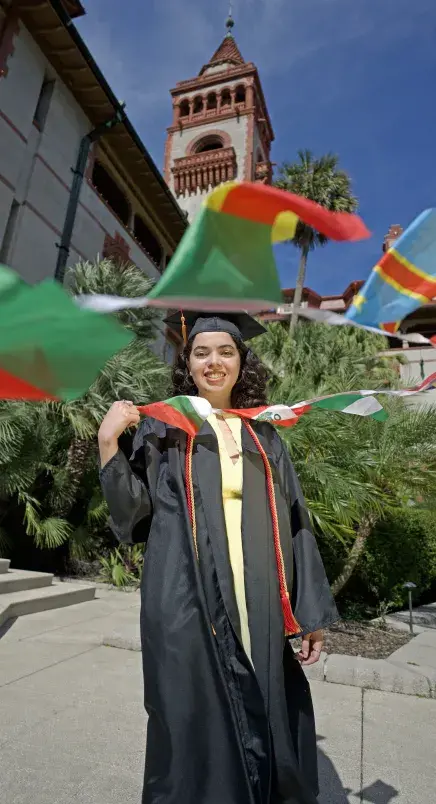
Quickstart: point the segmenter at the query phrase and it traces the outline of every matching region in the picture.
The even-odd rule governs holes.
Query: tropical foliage
[[[382,423],[353,416],[315,411],[301,420],[297,426],[281,433],[287,442],[300,478],[336,594],[340,594],[352,576],[376,528],[390,517],[409,516],[424,505],[430,506],[435,497],[436,465],[436,409],[407,408],[401,400],[384,397],[384,404],[390,411],[389,421]],[[272,370],[270,389],[272,401],[292,403],[317,395],[361,388],[380,388],[388,384],[392,387],[399,382],[397,358],[377,357],[385,345],[384,340],[365,332],[300,322],[291,341],[286,327],[279,323],[270,325],[268,333],[256,342],[255,349]]]
[[[316,202],[331,211],[338,212],[354,212],[357,207],[357,199],[352,195],[350,178],[338,165],[339,161],[337,156],[330,154],[315,158],[310,150],[299,150],[297,162],[283,164],[280,169],[278,178],[275,183],[278,187]],[[300,306],[306,273],[307,260],[309,252],[328,243],[328,238],[300,221],[295,236],[292,242],[300,251],[299,267],[294,297],[294,311],[290,320],[290,333],[294,334],[298,318],[295,308]]]
[[[150,348],[159,332],[159,318],[154,311],[142,310],[123,311],[119,316],[123,324],[135,333],[136,339],[107,363],[85,397],[72,403],[0,403],[0,550],[10,553],[31,541],[40,549],[52,549],[68,543],[65,553],[84,557],[95,552],[106,526],[107,510],[100,494],[97,469],[96,434],[101,420],[113,400],[123,398],[144,403],[166,396],[169,368],[159,360]],[[82,262],[68,275],[68,285],[72,293],[97,291],[129,296],[145,295],[150,287],[150,280],[133,265],[119,266],[105,259],[94,263]]]
[[[413,579],[421,592],[436,579],[436,409],[407,408],[401,400],[384,398],[391,416],[386,423],[316,410],[301,420],[297,427],[281,431],[294,460],[334,590],[342,604],[364,611],[403,602],[402,582]],[[110,360],[84,398],[69,404],[0,403],[0,551],[22,562],[25,554],[36,569],[41,555],[47,555],[52,570],[54,557],[60,555],[64,566],[73,559],[97,561],[97,571],[106,581],[120,586],[137,585],[142,558],[140,548],[117,547],[107,527],[107,508],[102,499],[98,482],[96,435],[101,418],[116,397],[146,403],[167,396],[170,368],[159,360],[150,347],[162,324],[156,314],[147,309],[120,313],[121,320],[137,335],[134,343]],[[292,403],[322,394],[348,390],[399,385],[399,358],[386,353],[386,340],[360,330],[299,322],[291,339],[286,325],[273,323],[253,347],[270,369],[270,401]],[[119,267],[103,259],[95,264],[80,263],[68,278],[72,292],[105,292],[129,296],[146,294],[150,283],[135,266]]]
[[[102,556],[100,560],[101,566],[100,577],[104,582],[109,583],[117,587],[139,586],[143,562],[143,547],[140,545],[129,546],[121,545],[112,551],[106,556]]]

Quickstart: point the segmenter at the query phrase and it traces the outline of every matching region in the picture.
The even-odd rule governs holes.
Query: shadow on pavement
[[[349,794],[353,792],[350,788],[344,788],[333,763],[322,750],[318,747],[318,760],[319,782],[320,787],[319,804],[348,804],[349,800]],[[318,740],[325,738],[318,738]]]
[[[381,780],[379,780],[368,787],[362,790],[361,797],[361,802],[371,802],[371,804],[388,804],[399,795],[399,791],[390,785],[386,784]]]
[[[319,804],[348,804],[352,801],[368,802],[370,804],[390,804],[393,800],[399,796],[399,791],[390,785],[379,779],[375,782],[362,790],[354,790],[344,787],[333,763],[320,747],[319,743],[326,738],[318,735],[317,739],[318,745],[318,761],[320,792],[319,799]]]

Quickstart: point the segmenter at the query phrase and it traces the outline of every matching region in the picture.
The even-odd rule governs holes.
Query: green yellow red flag
[[[332,212],[307,199],[273,187],[249,182],[229,182],[218,187],[209,194],[196,217],[185,233],[165,272],[148,296],[135,299],[94,295],[79,298],[79,303],[92,309],[106,311],[150,305],[159,307],[222,311],[245,310],[249,312],[257,312],[280,304],[282,296],[278,272],[274,255],[273,244],[294,238],[297,225],[301,221],[334,240],[357,240],[370,236],[361,218],[353,214]]]
[[[133,336],[114,319],[85,309],[80,309],[61,285],[53,280],[47,280],[35,286],[28,285],[9,269],[0,265],[0,399],[59,400],[71,400],[82,396],[92,384],[108,359],[130,342]]]

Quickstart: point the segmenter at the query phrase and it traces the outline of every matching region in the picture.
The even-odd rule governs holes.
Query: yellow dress
[[[222,486],[223,504],[230,560],[233,576],[236,601],[239,614],[243,647],[251,662],[251,645],[245,588],[244,561],[242,538],[242,505],[243,465],[241,439],[241,419],[237,416],[230,414],[220,414],[230,429],[239,453],[237,460],[233,460],[226,444],[222,429],[215,413],[207,419],[217,437],[219,450],[222,479]]]

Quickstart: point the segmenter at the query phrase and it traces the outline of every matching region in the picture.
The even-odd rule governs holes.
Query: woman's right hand
[[[123,400],[114,402],[105,416],[100,426],[98,434],[98,440],[100,445],[112,445],[117,444],[119,437],[126,428],[139,425],[140,419],[140,415],[136,406],[130,401]]]

